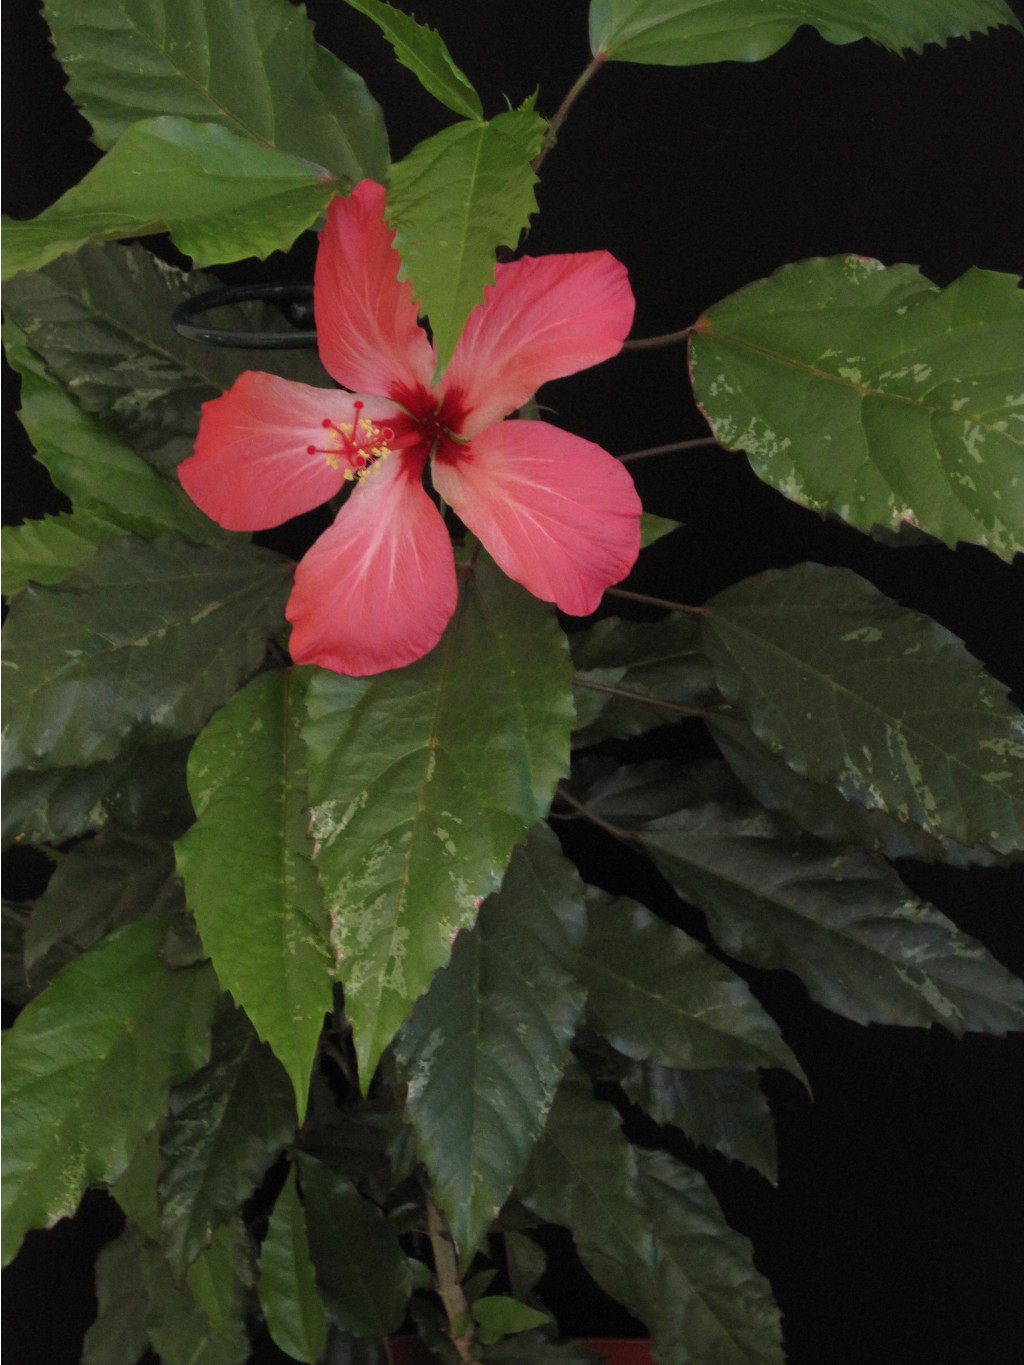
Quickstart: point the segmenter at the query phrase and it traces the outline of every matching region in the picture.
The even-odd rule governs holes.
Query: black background
[[[680,329],[723,296],[791,260],[846,251],[917,264],[939,285],[973,265],[1017,273],[1024,265],[1024,38],[1007,31],[900,58],[865,43],[836,49],[807,29],[769,61],[679,70],[610,64],[585,91],[544,168],[531,253],[607,248],[627,264],[638,302],[635,336]],[[780,1141],[780,1188],[706,1153],[690,1153],[710,1178],[732,1224],[750,1236],[780,1303],[791,1365],[1017,1365],[1024,1357],[1024,1160],[1024,1041],[852,1025],[814,1006],[793,977],[749,974],[811,1078],[813,1102],[786,1076],[767,1080]],[[684,521],[686,529],[647,554],[633,586],[694,603],[754,572],[807,559],[850,566],[901,602],[928,612],[962,637],[998,677],[1024,698],[1024,565],[1008,566],[976,547],[891,549],[796,507],[756,480],[741,456],[710,449],[632,466],[648,509]],[[539,110],[550,115],[588,59],[585,0],[495,4],[485,0],[417,0],[416,15],[439,29],[493,114],[539,89]],[[86,126],[69,103],[32,0],[4,3],[6,211],[23,218],[41,211],[95,161]],[[30,1238],[4,1280],[11,1365],[76,1360],[93,1307],[89,1266],[94,1249],[119,1226],[108,1200],[90,1194],[78,1219]],[[627,356],[544,390],[559,423],[619,453],[705,433],[689,393],[682,352]],[[373,26],[337,0],[313,0],[318,37],[364,75],[385,110],[395,159],[452,119],[398,66]],[[901,868],[908,881],[1013,969],[1024,973],[1024,888],[1017,872],[914,867]],[[593,1334],[628,1329],[629,1323],[573,1270],[559,1243],[550,1287],[568,1331]],[[8,522],[60,506],[8,415],[4,442]],[[585,872],[616,890],[635,883],[626,856],[587,846]],[[291,259],[227,273],[270,278],[310,271],[313,250],[306,246]]]

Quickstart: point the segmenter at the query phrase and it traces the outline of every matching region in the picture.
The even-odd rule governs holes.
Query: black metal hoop
[[[317,346],[316,327],[284,332],[254,332],[213,328],[205,324],[192,321],[195,316],[234,303],[256,300],[266,302],[292,302],[297,305],[291,310],[297,321],[312,317],[313,285],[297,283],[229,287],[203,293],[178,305],[172,315],[172,321],[179,334],[189,339],[216,346],[250,349],[308,349]],[[305,307],[298,306],[300,301],[305,301]]]

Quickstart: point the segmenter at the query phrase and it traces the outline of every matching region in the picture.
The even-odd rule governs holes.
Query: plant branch
[[[560,785],[556,790],[555,796],[570,806],[583,817],[613,837],[628,843],[639,843],[638,837],[634,832],[620,828],[606,821],[596,814]]]
[[[469,1306],[461,1287],[458,1265],[451,1234],[442,1214],[429,1193],[426,1198],[429,1238],[431,1243],[438,1289],[448,1320],[450,1337],[462,1361],[467,1365],[474,1365],[478,1358]]]
[[[646,338],[639,338],[625,341],[622,350],[648,350],[665,348],[685,341],[690,335],[694,329],[692,325],[685,328],[669,333]]]
[[[566,95],[549,123],[541,149],[531,166],[535,175],[539,175],[540,169],[548,153],[555,144],[561,127],[581,92],[602,67],[606,59],[604,54],[597,54],[577,79]]]
[[[628,463],[632,461],[703,447],[714,446],[718,444],[716,437],[702,437],[662,445],[631,452],[617,457],[621,463]]]
[[[648,595],[612,587],[605,590],[607,595],[650,606],[696,616],[704,616],[707,608],[684,604]]]
[[[703,717],[708,713],[702,708],[688,706],[658,697],[640,693],[612,685],[589,680],[576,675],[572,680],[573,685],[587,689],[646,704],[657,708],[670,710],[679,714],[691,717]]]

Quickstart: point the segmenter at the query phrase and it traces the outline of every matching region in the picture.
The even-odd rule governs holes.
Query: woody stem
[[[581,92],[603,65],[606,59],[604,53],[596,55],[576,80],[564,98],[561,104],[549,123],[541,149],[532,164],[533,174],[539,174],[540,169],[548,153],[555,144],[561,127]]]

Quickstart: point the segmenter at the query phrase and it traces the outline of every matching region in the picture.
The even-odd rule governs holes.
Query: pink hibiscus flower
[[[194,454],[180,466],[181,482],[194,501],[219,524],[233,530],[269,529],[334,497],[348,480],[355,486],[334,521],[298,564],[288,607],[293,660],[357,676],[412,663],[436,646],[457,603],[454,551],[442,516],[423,485],[428,460],[434,490],[487,549],[502,570],[537,596],[576,616],[594,611],[604,590],[627,575],[639,550],[640,502],[626,469],[602,448],[541,421],[501,420],[525,403],[543,383],[616,355],[631,325],[634,303],[624,267],[605,252],[523,259],[497,267],[496,280],[469,318],[448,370],[434,387],[435,349],[418,322],[410,284],[398,282],[400,260],[385,222],[385,189],[365,180],[346,198],[332,201],[320,242],[314,289],[320,358],[341,389],[319,389],[260,372],[244,372],[228,392],[204,406]]]

